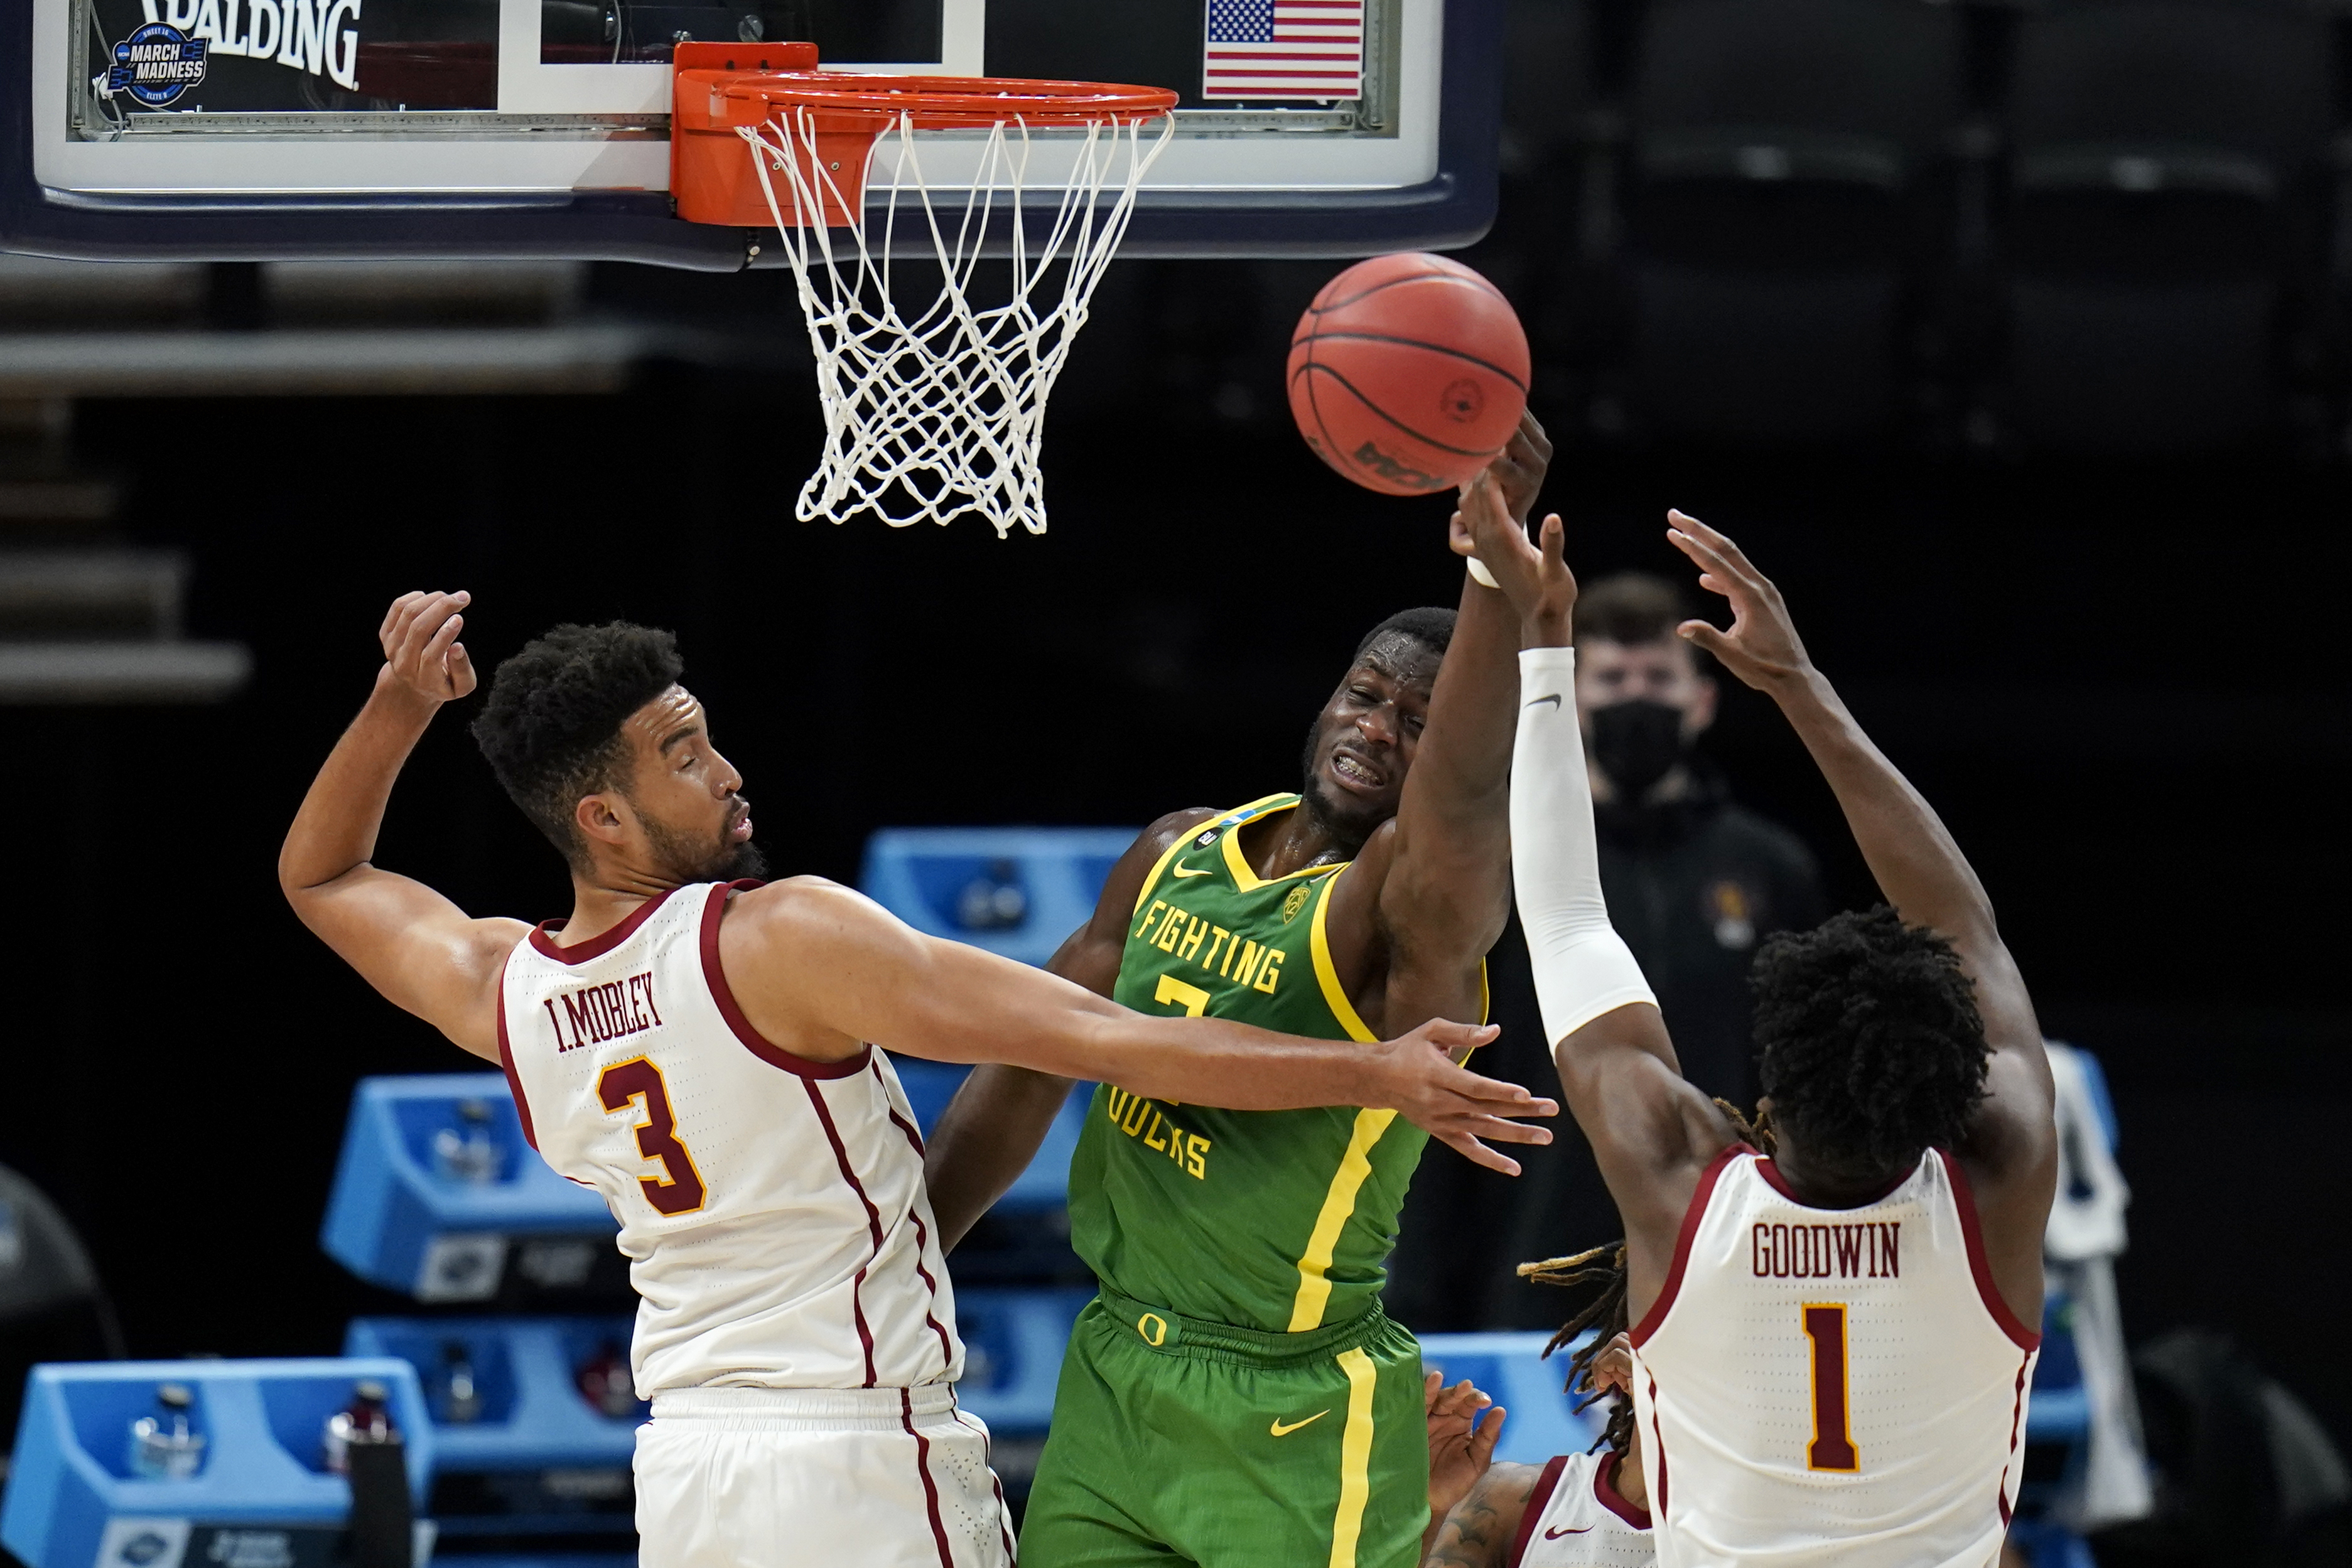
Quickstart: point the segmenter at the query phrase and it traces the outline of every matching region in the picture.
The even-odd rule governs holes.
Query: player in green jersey
[[[1028,1568],[1407,1568],[1418,1563],[1427,1514],[1428,1456],[1418,1346],[1378,1305],[1398,1213],[1426,1135],[1387,1113],[1348,1107],[1244,1114],[1138,1097],[1097,1089],[1071,1173],[1072,1240],[1102,1285],[1075,1328],[1023,1533]],[[1054,972],[1138,1009],[1231,1018],[1310,1037],[1371,1040],[1432,1017],[1484,1018],[1486,955],[1505,927],[1508,899],[1507,777],[1516,716],[1520,623],[1501,591],[1465,580],[1458,612],[1419,609],[1390,618],[1366,636],[1310,732],[1302,789],[1225,810],[1183,810],[1155,821],[1113,869],[1093,916],[1048,963]],[[1066,1081],[1000,1066],[977,1069],[933,1133],[926,1171],[943,1239],[950,1247],[1020,1172],[1067,1091]],[[1481,549],[1475,530],[1524,526],[1550,454],[1533,418],[1478,484],[1496,487],[1508,509],[1466,506],[1452,525],[1457,554]],[[1517,1166],[1474,1139],[1446,1138],[1471,1158],[1515,1174]],[[1543,1142],[1537,1128],[1496,1135]]]

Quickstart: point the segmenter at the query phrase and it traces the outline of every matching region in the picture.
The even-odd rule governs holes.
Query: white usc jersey
[[[870,1048],[842,1062],[818,1063],[782,1051],[757,1035],[736,1005],[719,964],[719,933],[730,884],[684,886],[646,904],[610,932],[567,948],[540,928],[511,950],[502,979],[499,1043],[526,1134],[556,1172],[598,1189],[614,1212],[640,1303],[632,1352],[637,1394],[719,1386],[810,1389],[910,1388],[957,1381],[964,1365],[950,1285],[925,1189],[917,1122],[887,1058]]]
[[[1615,1490],[1618,1456],[1585,1454],[1556,1456],[1546,1464],[1531,1494],[1508,1561],[1508,1568],[1650,1568],[1656,1561],[1650,1515],[1628,1503]]]
[[[1929,1150],[1911,1175],[1879,1201],[1850,1211],[1809,1208],[1787,1194],[1769,1161],[1738,1145],[1707,1167],[1685,1215],[1664,1289],[1631,1336],[1660,1563],[1666,1568],[1985,1568],[1996,1563],[2020,1477],[2018,1458],[2039,1335],[2017,1322],[1992,1286],[1965,1173],[1942,1151]]]

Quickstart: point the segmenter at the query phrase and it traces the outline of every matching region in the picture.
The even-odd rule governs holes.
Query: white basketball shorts
[[[987,1459],[988,1431],[979,1418],[957,1409],[950,1385],[916,1389],[820,1390],[722,1387],[665,1392],[656,1396],[652,1420],[638,1429],[635,1462],[640,1568],[803,1568],[812,1564],[855,1564],[861,1568],[1010,1568],[1015,1559],[1010,1515]]]

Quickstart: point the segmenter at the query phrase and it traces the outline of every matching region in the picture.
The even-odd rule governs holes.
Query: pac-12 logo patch
[[[172,24],[158,21],[145,24],[114,47],[103,89],[108,96],[126,92],[139,103],[150,108],[169,107],[191,88],[202,83],[206,72],[208,40],[191,37]]]
[[[1286,898],[1283,905],[1282,917],[1285,924],[1290,924],[1306,905],[1310,895],[1310,887],[1304,883],[1292,889]]]

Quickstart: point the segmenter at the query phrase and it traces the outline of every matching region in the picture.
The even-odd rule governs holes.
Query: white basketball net
[[[951,198],[935,205],[919,167],[910,119],[903,115],[877,140],[898,138],[880,244],[869,246],[865,212],[843,194],[859,188],[818,160],[811,111],[794,107],[762,125],[738,129],[750,146],[807,317],[825,424],[824,460],[798,495],[796,517],[836,521],[871,510],[895,528],[981,513],[1005,537],[1016,524],[1034,534],[1046,530],[1040,458],[1045,406],[1097,285],[1130,220],[1139,181],[1172,136],[1173,118],[1162,117],[1149,139],[1140,125],[1093,122],[1072,131],[1077,155],[1049,231],[1033,246],[1024,203],[1032,143],[1026,124],[999,122],[986,131],[978,173],[956,213]],[[891,254],[903,195],[921,210],[944,281],[937,301],[910,319],[893,300]],[[1009,211],[1011,298],[978,308],[967,296],[998,208]],[[824,212],[826,198],[853,216],[842,250],[822,221],[803,226],[782,218],[774,172],[783,174],[798,213]]]

